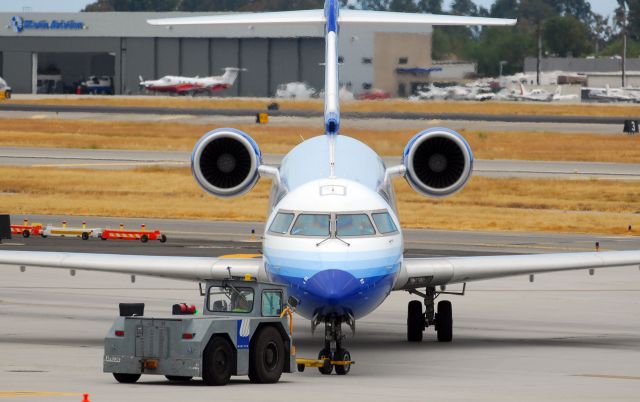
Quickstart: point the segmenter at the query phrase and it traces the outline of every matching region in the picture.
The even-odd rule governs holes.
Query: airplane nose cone
[[[307,280],[305,290],[315,296],[323,299],[330,303],[338,303],[343,299],[353,295],[358,292],[360,285],[359,280],[349,273],[341,270],[332,269],[319,272]]]

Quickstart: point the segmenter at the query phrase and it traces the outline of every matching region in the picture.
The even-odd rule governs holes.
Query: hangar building
[[[0,13],[0,74],[17,93],[60,92],[91,76],[112,76],[115,94],[140,94],[139,77],[154,79],[167,75],[200,76],[221,75],[223,67],[241,67],[249,70],[241,73],[236,86],[221,93],[228,96],[273,96],[279,84],[295,81],[305,81],[318,90],[324,86],[323,60],[325,55],[322,27],[305,25],[233,27],[195,26],[158,27],[147,25],[146,19],[206,15],[211,13],[136,13],[110,12],[106,13]],[[416,28],[403,26],[389,27],[360,25],[342,27],[341,54],[344,63],[341,69],[341,80],[354,94],[377,87],[393,94],[408,94],[414,86],[427,81],[428,75],[419,71],[431,66],[431,27]]]

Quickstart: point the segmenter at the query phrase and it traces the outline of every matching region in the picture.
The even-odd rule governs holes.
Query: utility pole
[[[628,24],[627,17],[627,10],[626,3],[623,3],[624,16],[623,17],[623,43],[622,66],[622,88],[626,88],[626,69],[627,47],[627,37],[628,33],[627,28]]]
[[[541,70],[542,48],[542,30],[541,23],[539,20],[538,25],[538,42],[537,63],[537,86],[541,85]]]

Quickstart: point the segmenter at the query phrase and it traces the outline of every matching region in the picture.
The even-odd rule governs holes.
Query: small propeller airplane
[[[453,337],[452,304],[448,301],[435,302],[444,286],[505,277],[564,271],[639,266],[640,251],[631,251],[530,255],[413,258],[404,257],[403,237],[396,204],[393,183],[394,177],[404,177],[417,193],[436,198],[451,196],[463,188],[473,173],[473,156],[470,146],[462,136],[451,129],[435,127],[419,132],[406,144],[401,165],[388,167],[368,145],[341,133],[338,67],[339,24],[479,25],[512,26],[516,20],[443,15],[415,14],[339,9],[339,0],[326,0],[324,10],[312,10],[255,14],[239,14],[151,20],[151,25],[240,25],[304,23],[325,27],[325,105],[323,134],[302,142],[288,153],[279,167],[264,165],[258,144],[247,134],[234,128],[217,129],[205,134],[195,146],[192,156],[192,170],[196,180],[204,190],[217,197],[228,198],[240,196],[250,191],[261,178],[272,179],[272,189],[263,241],[263,255],[258,258],[212,258],[116,255],[79,253],[0,251],[0,264],[153,276],[194,281],[251,276],[289,285],[291,293],[299,300],[297,313],[311,320],[312,329],[324,324],[325,342],[318,356],[336,361],[351,361],[351,355],[344,346],[343,323],[355,331],[356,321],[376,310],[392,291],[405,291],[421,298],[408,302],[407,339],[412,342],[422,341],[425,328],[434,326],[439,342],[451,342]],[[324,374],[348,374],[350,365],[324,366],[319,369]]]
[[[139,78],[141,87],[149,91],[179,94],[196,94],[202,92],[212,92],[224,90],[233,86],[237,78],[240,71],[246,71],[246,69],[227,67],[224,74],[220,76],[202,77],[165,76],[157,80],[149,80],[145,81],[141,75]]]

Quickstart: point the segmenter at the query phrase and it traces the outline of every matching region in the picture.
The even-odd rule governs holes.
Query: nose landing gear
[[[302,359],[296,359],[298,364],[298,371],[302,372],[307,367],[313,367],[318,368],[319,372],[324,375],[330,375],[335,369],[336,375],[345,375],[349,373],[351,366],[356,363],[351,360],[350,352],[342,347],[342,342],[345,338],[340,327],[344,319],[350,327],[355,331],[355,321],[352,316],[344,318],[340,317],[329,317],[324,320],[325,326],[325,343],[324,347],[318,354],[318,360]],[[318,320],[314,320],[313,328],[322,321]]]

